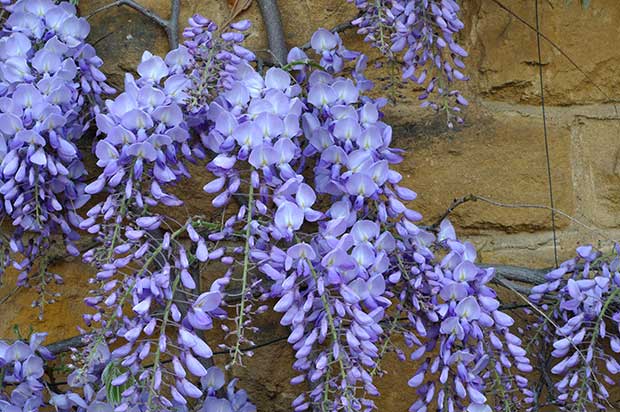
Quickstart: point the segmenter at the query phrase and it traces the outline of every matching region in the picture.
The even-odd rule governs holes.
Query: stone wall
[[[535,33],[490,0],[464,0],[464,42],[471,55],[467,60],[470,81],[463,89],[471,102],[464,127],[448,132],[443,121],[417,108],[416,90],[409,88],[399,89],[399,102],[386,109],[387,121],[395,126],[395,144],[407,150],[405,162],[399,167],[409,185],[420,194],[414,206],[424,214],[426,222],[434,222],[456,198],[473,193],[503,203],[549,205],[545,149],[541,113]],[[565,0],[546,0],[542,2],[542,32],[579,66],[577,70],[561,52],[543,41],[543,72],[547,104],[549,147],[556,207],[566,214],[557,214],[557,234],[560,258],[569,258],[577,244],[620,238],[620,124],[616,107],[610,103],[620,95],[619,71],[620,57],[620,3],[616,0],[594,0],[586,11],[575,4],[566,7]],[[499,207],[481,201],[462,204],[451,216],[460,233],[478,246],[481,262],[546,267],[553,265],[553,241],[549,209]],[[92,17],[92,39],[105,63],[105,71],[115,86],[121,86],[123,72],[134,70],[144,49],[163,55],[168,47],[163,31],[143,16],[127,8],[113,8]],[[17,323],[24,329],[49,330],[51,341],[76,334],[76,326],[81,324],[82,298],[87,292],[90,269],[76,261],[60,262],[55,269],[64,275],[67,285],[59,302],[46,308],[45,321],[39,321],[30,306],[33,295],[25,289],[9,297],[0,316],[0,336],[11,336],[11,327]],[[246,359],[248,368],[233,371],[258,402],[259,411],[286,411],[294,395],[287,382],[292,375],[289,359],[292,355],[285,342],[257,351],[255,357]],[[289,46],[303,44],[317,27],[332,27],[355,16],[356,10],[343,0],[279,1]],[[390,358],[387,366],[393,371],[378,383],[383,394],[378,403],[381,411],[406,411],[415,393],[406,386],[406,375],[412,372],[413,365],[403,365]],[[183,0],[181,21],[197,11],[221,23],[228,17],[230,0]],[[264,50],[267,46],[257,5],[253,5],[241,16],[254,22],[250,44],[254,50]],[[177,189],[188,196],[188,214],[209,210],[206,196],[194,196],[195,188],[203,185],[193,182]],[[502,0],[519,16],[534,25],[534,2],[525,0]],[[286,334],[274,319],[266,319],[257,342]],[[377,58],[352,30],[343,35],[349,48],[362,50]],[[106,4],[109,0],[82,0],[80,8],[83,16]],[[165,18],[169,12],[166,0],[141,0]],[[371,74],[381,89],[386,73],[374,69]],[[11,290],[13,278],[8,276],[7,284],[0,290],[0,298]],[[206,177],[196,168],[196,179],[201,183]]]

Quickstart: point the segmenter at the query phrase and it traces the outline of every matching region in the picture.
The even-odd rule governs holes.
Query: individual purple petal
[[[205,292],[200,295],[196,300],[192,306],[199,307],[206,312],[212,311],[219,307],[222,300],[222,296],[221,296],[220,292]]]
[[[275,214],[275,218],[274,222],[276,226],[281,230],[285,232],[293,230],[294,231],[299,229],[303,223],[304,219],[304,215],[302,210],[295,204],[288,201],[284,201],[278,208]]]
[[[234,412],[230,403],[227,399],[220,399],[213,397],[208,397],[205,401],[203,405],[202,412]]]
[[[142,78],[147,81],[155,83],[159,83],[162,78],[168,75],[168,68],[166,64],[162,58],[158,56],[154,56],[148,52],[145,52],[142,58],[142,61],[138,67],[138,72]]]
[[[462,318],[470,320],[475,320],[479,319],[481,311],[480,307],[476,298],[472,296],[468,296],[460,302],[458,304],[455,309],[456,313]]]
[[[140,315],[144,315],[149,311],[151,303],[151,297],[147,297],[147,298],[143,300],[137,304],[133,307],[133,311],[139,314]]]
[[[290,86],[291,82],[291,78],[290,74],[283,70],[279,68],[273,67],[268,70],[265,76],[265,87],[281,90],[286,90]]]
[[[513,325],[514,324],[514,320],[508,315],[500,311],[496,310],[492,314],[495,321],[499,326],[505,327],[509,327]]]
[[[213,366],[208,369],[206,374],[201,380],[203,387],[209,388],[214,390],[218,390],[224,386],[225,382],[225,377],[223,372],[220,368]]]
[[[337,47],[337,40],[334,34],[328,30],[321,28],[320,27],[313,35],[311,39],[311,46],[316,52],[320,53],[331,50]]]

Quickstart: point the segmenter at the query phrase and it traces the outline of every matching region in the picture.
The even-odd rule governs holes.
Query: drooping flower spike
[[[565,262],[545,276],[545,282],[533,288],[529,299],[539,306],[541,311],[530,311],[538,319],[528,328],[531,333],[532,345],[547,350],[538,350],[536,356],[541,365],[549,365],[551,374],[555,377],[554,386],[549,394],[562,411],[609,410],[610,389],[619,382],[616,376],[620,371],[620,366],[614,354],[620,352],[620,312],[616,306],[617,298],[620,294],[620,247],[616,244],[611,256],[606,256],[589,245],[578,247],[576,257]],[[532,410],[538,406],[534,397]],[[547,362],[550,357],[556,362]]]
[[[47,263],[49,251],[60,236],[70,254],[79,255],[75,242],[79,237],[76,229],[81,220],[78,211],[90,197],[84,192],[86,173],[77,143],[89,126],[90,120],[97,109],[91,103],[101,101],[101,96],[113,92],[99,68],[102,64],[91,45],[86,42],[89,26],[85,19],[77,17],[75,7],[67,2],[56,4],[51,1],[35,0],[31,1],[19,1],[10,7],[11,12],[0,33],[0,192],[2,199],[0,213],[9,219],[14,227],[10,242],[10,252],[24,257],[13,262],[19,273],[17,285],[31,284],[37,288],[40,297],[33,304],[42,309],[43,305],[53,301],[56,294],[46,288],[50,282],[62,283],[61,277],[48,271]],[[9,256],[3,252],[4,268]]]
[[[464,27],[459,15],[461,11],[457,2],[453,0],[418,0],[414,1],[392,0],[369,1],[365,0],[347,0],[355,3],[361,15],[352,22],[358,28],[358,33],[365,35],[365,40],[378,49],[388,61],[391,66],[400,65],[403,80],[414,82],[426,88],[419,98],[422,102],[422,107],[428,107],[446,115],[448,127],[452,128],[455,121],[459,123],[463,121],[460,111],[468,102],[454,86],[457,81],[465,81],[469,78],[462,72],[465,67],[463,60],[469,53],[458,44],[456,37]],[[436,96],[437,100],[431,97]]]
[[[221,261],[227,263],[220,249],[212,249],[207,235],[218,226],[198,217],[181,224],[155,208],[180,206],[183,201],[169,192],[170,186],[189,175],[186,163],[204,157],[204,148],[192,138],[188,121],[193,116],[188,110],[196,62],[192,51],[182,45],[163,58],[145,52],[137,71],[140,77],[126,76],[125,89],[116,99],[106,101],[106,109],[96,116],[100,139],[96,142],[95,151],[102,174],[85,189],[89,194],[104,193],[108,196],[92,208],[80,227],[97,236],[100,245],[85,254],[84,258],[98,268],[94,281],[100,288],[85,302],[97,312],[83,316],[89,325],[99,325],[89,343],[86,353],[70,376],[70,385],[81,388],[86,403],[105,402],[113,408],[155,410],[179,410],[199,402],[208,403],[204,386],[199,381],[207,375],[213,351],[201,332],[213,328],[214,320],[225,316],[222,306],[225,282],[215,282],[206,290],[201,288],[200,263]],[[238,408],[244,392],[234,392],[232,384],[229,388],[229,400]],[[96,387],[107,387],[107,399],[95,396]],[[100,352],[107,353],[107,367],[101,370],[99,356]],[[109,341],[117,341],[123,344],[111,352],[107,349]],[[243,410],[252,410],[248,403]]]
[[[510,331],[514,323],[513,318],[500,309],[500,303],[495,292],[488,284],[494,276],[494,268],[482,269],[475,264],[476,252],[471,244],[458,241],[450,223],[446,220],[442,224],[437,238],[417,228],[409,227],[399,233],[415,247],[410,251],[405,250],[401,259],[403,271],[401,277],[404,285],[399,294],[399,311],[408,318],[411,328],[403,333],[406,343],[414,349],[410,358],[420,365],[408,383],[416,389],[420,398],[411,406],[410,411],[425,411],[435,404],[438,411],[465,410],[469,412],[492,411],[494,407],[503,410],[515,410],[525,396],[532,396],[525,374],[533,370],[524,348],[522,340]]]

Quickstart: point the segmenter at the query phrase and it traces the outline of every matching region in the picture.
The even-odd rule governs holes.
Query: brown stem
[[[286,63],[288,51],[285,40],[284,32],[282,24],[280,12],[276,0],[257,0],[267,32],[269,48],[275,59],[277,64],[282,66]]]
[[[464,196],[460,198],[454,199],[452,203],[442,215],[438,218],[434,224],[430,226],[430,229],[433,230],[438,228],[443,220],[447,218],[456,208],[462,204],[467,202],[476,200],[474,196],[470,194],[471,195]]]
[[[169,20],[163,18],[151,9],[145,7],[134,0],[118,0],[103,6],[95,10],[84,18],[89,19],[98,14],[113,7],[127,6],[133,9],[147,17],[156,23],[165,30],[168,38],[170,49],[175,49],[178,45],[179,18],[180,12],[180,0],[171,0],[171,16]]]

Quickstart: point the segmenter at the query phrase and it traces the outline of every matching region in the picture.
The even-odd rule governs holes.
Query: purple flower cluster
[[[460,114],[461,108],[469,103],[458,90],[452,89],[452,84],[456,81],[464,81],[469,79],[462,71],[465,67],[462,59],[469,54],[456,42],[455,36],[463,29],[464,25],[459,17],[460,7],[455,0],[431,0],[415,1],[383,0],[377,1],[354,0],[362,16],[354,20],[353,24],[359,27],[358,33],[365,35],[365,40],[378,49],[393,64],[402,59],[402,76],[404,80],[409,80],[425,86],[426,90],[419,96],[423,107],[429,107],[436,111],[446,112],[449,127],[453,127],[453,117],[459,124],[463,121]],[[433,93],[440,101],[427,100]]]
[[[293,379],[293,383],[310,382],[314,389],[294,401],[295,410],[308,410],[313,405],[327,410],[372,409],[375,405],[366,395],[378,395],[371,376],[380,356],[379,343],[386,308],[390,306],[390,300],[386,298],[386,280],[392,270],[390,256],[395,248],[395,240],[389,229],[388,220],[404,213],[416,220],[419,215],[404,206],[401,200],[412,200],[416,194],[397,185],[401,177],[388,166],[400,161],[397,151],[390,148],[391,128],[381,121],[380,108],[383,103],[362,95],[371,86],[362,73],[364,62],[362,58],[357,65],[353,80],[335,75],[342,69],[342,64],[328,64],[328,71],[314,70],[308,76],[301,70],[297,77],[303,74],[307,89],[306,110],[301,120],[305,139],[302,150],[306,163],[314,164],[312,188],[304,183],[299,183],[293,198],[280,206],[279,211],[287,205],[291,216],[312,222],[321,215],[316,234],[288,247],[284,260],[272,252],[274,261],[271,265],[276,271],[288,275],[275,280],[274,290],[282,296],[274,308],[284,313],[281,323],[293,329],[289,341],[297,352],[294,368],[305,373]],[[313,45],[323,64],[349,60],[335,35],[323,30],[313,36]],[[315,204],[326,204],[319,197],[330,201],[322,213],[307,208]]]
[[[620,323],[620,312],[616,306],[620,292],[620,246],[616,245],[612,257],[606,257],[589,245],[577,247],[577,256],[565,262],[545,276],[546,282],[533,288],[529,299],[540,306],[541,312],[533,312],[539,319],[530,327],[535,333],[533,342],[541,347],[543,343],[550,343],[551,350],[550,356],[557,361],[551,365],[551,373],[558,376],[555,386],[555,403],[563,410],[588,410],[592,408],[599,410],[607,410],[609,397],[609,389],[617,384],[617,380],[610,376],[620,374],[620,365],[615,357],[609,353],[608,348],[614,353],[620,353],[620,335],[618,327]],[[545,352],[539,352],[541,357],[549,354]]]
[[[237,73],[240,67],[255,60],[255,55],[250,51],[241,45],[245,38],[244,32],[250,28],[251,23],[247,20],[232,23],[229,30],[218,34],[218,26],[212,21],[196,13],[189,21],[190,26],[185,29],[183,34],[186,39],[184,46],[192,58],[192,64],[186,72],[193,85],[188,89],[188,97],[185,102],[189,125],[197,131],[201,131],[207,128],[205,124],[205,115],[208,110],[208,104],[224,91],[230,89],[236,80]]]
[[[226,388],[226,397],[218,397],[218,391],[221,391],[225,384],[225,377],[223,372],[218,367],[212,367],[207,370],[206,375],[201,379],[201,383],[203,390],[207,396],[202,407],[201,412],[256,412],[256,407],[248,401],[247,394],[244,390],[235,391],[236,379],[230,381]]]
[[[44,362],[54,358],[52,354],[41,344],[47,334],[32,334],[28,343],[19,340],[11,344],[0,340],[0,411],[9,412],[35,411],[44,404],[44,394],[46,390],[42,378],[44,374]]]
[[[223,207],[236,195],[243,195],[247,200],[236,215],[227,220],[221,233],[214,240],[238,236],[237,223],[245,233],[245,246],[236,251],[243,254],[239,267],[227,274],[226,282],[239,278],[244,288],[241,292],[241,304],[237,306],[236,330],[229,333],[237,341],[230,348],[235,362],[240,343],[250,343],[243,334],[249,323],[252,289],[260,295],[281,298],[273,309],[285,313],[282,323],[292,327],[291,341],[299,356],[294,368],[306,372],[308,380],[320,383],[312,393],[313,402],[320,404],[324,393],[337,392],[328,398],[335,409],[344,402],[358,403],[354,382],[364,381],[369,390],[376,392],[366,368],[372,367],[378,352],[373,343],[381,331],[373,316],[379,320],[389,302],[382,298],[383,269],[368,267],[376,248],[381,248],[388,233],[378,238],[379,225],[369,220],[354,227],[356,210],[362,209],[365,199],[373,197],[378,188],[372,179],[387,171],[385,156],[398,159],[387,146],[391,135],[388,126],[380,122],[376,104],[368,98],[360,99],[359,94],[367,89],[369,83],[359,74],[360,82],[356,82],[321,71],[311,71],[308,57],[297,48],[290,52],[288,67],[296,70],[298,83],[284,69],[269,69],[263,78],[248,65],[237,71],[235,84],[210,105],[208,114],[213,126],[202,142],[218,155],[207,166],[216,178],[204,187],[206,191],[217,194],[213,201],[214,206]],[[322,30],[312,38],[322,61],[332,72],[342,69],[344,62],[353,58],[333,34]],[[304,223],[313,224],[327,218],[327,214],[314,209],[319,194],[336,198],[331,221],[319,224],[319,234],[310,235],[300,230]],[[321,161],[314,169],[317,177],[311,185],[304,182],[303,171],[310,161]],[[327,154],[323,162],[320,155],[331,146],[342,151],[341,161],[333,161],[340,153]],[[258,267],[267,280],[247,271],[250,263]],[[302,397],[294,405],[300,411],[310,406]],[[342,365],[341,374],[350,373],[350,378],[329,374]],[[328,349],[317,352],[314,348],[324,342],[329,343]],[[356,340],[353,350],[349,348],[345,335]],[[337,172],[342,164],[348,164],[352,170],[342,170],[342,178]],[[299,92],[307,86],[307,97],[300,98]],[[368,130],[363,139],[355,128]],[[261,286],[266,280],[272,283],[270,290]],[[348,153],[357,160],[345,161]],[[294,382],[306,380],[303,375]],[[333,183],[326,181],[332,174]]]
[[[107,402],[120,409],[173,410],[203,396],[203,391],[195,381],[207,375],[206,365],[213,352],[199,332],[212,327],[214,317],[222,317],[220,284],[214,283],[207,292],[198,289],[199,279],[195,264],[218,258],[218,250],[209,252],[206,239],[200,233],[204,228],[200,219],[190,219],[182,225],[153,209],[159,205],[173,207],[183,204],[179,198],[166,192],[166,188],[188,174],[184,160],[202,156],[193,149],[183,105],[188,98],[187,89],[191,83],[184,71],[191,63],[191,55],[185,46],[170,52],[165,59],[145,53],[138,68],[139,80],[127,75],[124,92],[115,99],[106,102],[106,111],[97,115],[98,130],[104,136],[97,142],[95,152],[102,171],[100,176],[86,188],[87,193],[107,192],[107,197],[92,208],[80,227],[97,236],[101,245],[83,255],[85,260],[94,264],[99,270],[94,281],[101,286],[97,294],[86,299],[86,303],[96,309],[96,314],[83,316],[88,323],[97,322],[102,326],[71,378],[72,385],[82,387],[87,402],[106,402],[95,395],[93,382],[110,387]],[[100,353],[110,340],[123,343],[109,354],[109,368],[100,371]],[[110,393],[116,393],[115,399],[111,399]]]
[[[11,344],[0,340],[0,412],[31,412],[49,406],[60,412],[76,411],[81,412],[111,412],[115,410],[114,392],[110,392],[110,387],[119,387],[122,375],[106,383],[107,397],[87,403],[82,396],[70,391],[55,393],[44,381],[45,369],[50,366],[45,363],[55,359],[46,347],[41,345],[46,336],[45,332],[30,335],[29,343],[19,340]],[[224,373],[218,367],[210,367],[201,374],[200,383],[200,390],[204,395],[204,399],[197,409],[203,412],[256,412],[256,407],[248,401],[247,393],[243,390],[235,390],[236,378],[227,385],[225,393],[221,394],[225,381]],[[107,364],[104,370],[111,370],[111,355],[105,348],[97,352],[97,362],[101,365]],[[177,405],[173,410],[178,412],[191,410],[183,405]],[[75,387],[77,378],[73,373],[69,378],[69,384]],[[183,367],[175,363],[175,370],[179,371]],[[176,357],[172,362],[179,363]]]
[[[207,168],[215,178],[204,187],[205,191],[216,195],[212,202],[215,207],[222,208],[231,202],[234,196],[242,196],[244,203],[235,215],[226,220],[220,232],[211,235],[209,240],[218,241],[223,239],[236,240],[242,235],[244,246],[227,251],[229,262],[234,262],[233,255],[240,255],[239,264],[232,267],[220,281],[227,283],[237,280],[241,281],[240,303],[236,306],[235,329],[228,334],[234,341],[230,348],[234,362],[239,362],[241,354],[239,350],[241,344],[253,344],[246,336],[245,330],[253,313],[252,290],[262,292],[259,274],[249,270],[251,256],[254,261],[260,261],[266,257],[272,242],[279,239],[291,240],[294,231],[301,225],[294,213],[284,202],[283,196],[276,192],[287,185],[293,190],[297,188],[292,186],[301,178],[294,169],[300,165],[299,137],[301,133],[300,118],[303,107],[301,100],[297,96],[300,91],[299,86],[294,85],[289,74],[280,68],[269,68],[264,78],[247,64],[240,64],[237,69],[230,87],[210,104],[207,114],[210,128],[202,134],[202,143],[216,155],[208,164]],[[272,201],[282,206],[276,211],[271,207]],[[284,226],[273,223],[286,220]],[[263,307],[257,307],[257,312],[263,311]],[[312,205],[307,201],[308,210]]]
[[[320,28],[312,35],[310,43],[311,47],[320,57],[319,63],[322,68],[327,71],[338,73],[342,72],[346,62],[355,60],[361,53],[349,51],[345,48],[339,35],[322,28]],[[296,48],[289,56],[289,65],[295,59],[305,58]]]
[[[113,92],[99,68],[103,64],[85,39],[89,31],[89,26],[85,19],[77,17],[75,7],[66,2],[56,5],[52,0],[33,0],[14,3],[0,35],[0,161],[0,194],[2,198],[1,214],[10,218],[15,229],[10,242],[11,252],[23,255],[24,259],[13,264],[19,270],[18,285],[25,285],[38,257],[45,255],[52,242],[51,235],[61,234],[68,250],[73,256],[79,253],[74,243],[79,237],[76,228],[81,220],[76,211],[90,198],[84,191],[86,173],[77,143],[89,124],[89,118],[94,110],[90,103],[99,99],[101,95]],[[40,296],[34,305],[42,307],[47,300],[45,285],[51,280],[61,281],[60,276],[48,273],[45,261],[40,260],[36,283]]]
[[[97,355],[110,339],[123,344],[109,354],[110,362],[118,367],[110,382],[110,387],[123,387],[117,403],[125,408],[136,406],[145,407],[149,410],[168,410],[175,405],[185,405],[189,399],[202,398],[202,392],[190,377],[201,378],[207,373],[203,361],[212,358],[213,351],[198,332],[212,327],[214,317],[220,317],[224,314],[219,308],[222,297],[219,284],[213,284],[210,290],[196,295],[199,280],[193,272],[196,261],[204,262],[210,259],[205,242],[192,226],[200,226],[200,222],[189,221],[173,232],[163,229],[169,223],[159,216],[132,216],[136,224],[124,222],[124,233],[117,237],[118,245],[113,248],[109,263],[102,263],[95,279],[102,285],[99,294],[86,299],[86,303],[98,310],[95,315],[84,315],[87,322],[100,322],[103,326],[91,343],[88,356],[72,374],[76,386],[88,387],[91,383],[87,376],[98,366]],[[193,245],[194,253],[190,252],[182,240],[182,236],[188,236]],[[85,396],[93,391],[84,389]],[[172,356],[170,347],[176,350]],[[170,400],[164,393],[170,392]],[[107,376],[104,371],[102,379]]]
[[[411,250],[404,250],[402,259],[403,279],[406,285],[399,294],[400,309],[407,317],[413,329],[403,333],[407,344],[415,349],[410,358],[421,363],[409,381],[409,385],[416,388],[420,398],[411,406],[410,411],[426,411],[434,401],[439,411],[466,410],[470,412],[491,412],[493,404],[488,401],[486,393],[494,393],[496,404],[504,405],[508,411],[519,405],[519,393],[530,394],[527,379],[521,374],[531,372],[532,368],[520,338],[509,331],[515,320],[499,309],[500,304],[494,290],[487,285],[494,276],[494,269],[482,269],[475,265],[476,252],[472,244],[459,242],[456,238],[454,230],[448,221],[443,221],[436,241],[430,233],[411,226],[402,228],[399,232],[403,239],[416,246]],[[443,257],[439,259],[434,256],[432,248],[437,248]]]
[[[90,217],[95,209],[98,214],[120,217],[123,213],[110,213],[112,209],[122,208],[133,197],[132,192],[141,190],[136,184],[150,181],[150,190],[146,198],[139,196],[134,199],[137,207],[154,206],[159,203],[169,206],[176,206],[181,203],[176,197],[162,191],[162,186],[189,175],[182,158],[192,158],[190,136],[181,105],[187,97],[186,89],[191,85],[186,76],[181,72],[183,65],[189,64],[190,56],[186,49],[180,48],[170,52],[165,60],[148,52],[144,53],[138,71],[140,78],[136,80],[127,73],[125,80],[125,91],[113,100],[106,101],[106,111],[97,115],[98,132],[106,135],[96,143],[95,153],[98,160],[97,165],[104,170],[97,179],[88,185],[86,192],[90,194],[100,193],[106,186],[115,193],[121,192],[121,199],[110,199],[89,212]],[[82,228],[92,227],[93,217],[82,223]]]

